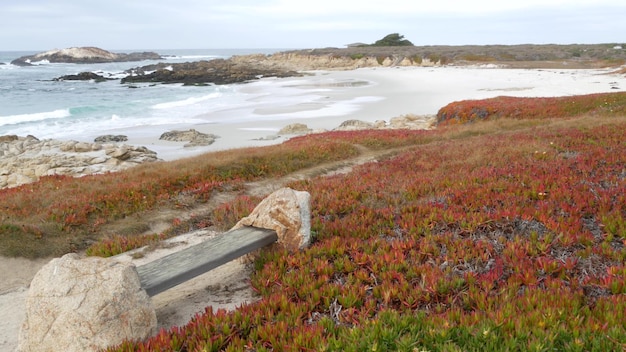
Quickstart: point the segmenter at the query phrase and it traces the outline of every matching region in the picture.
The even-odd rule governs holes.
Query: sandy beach
[[[239,85],[238,90],[250,96],[243,106],[232,107],[197,116],[208,123],[191,125],[179,124],[135,128],[131,130],[106,132],[128,135],[130,144],[146,146],[158,153],[159,159],[170,160],[207,152],[242,147],[254,147],[280,143],[291,136],[270,139],[282,128],[291,123],[302,123],[314,130],[331,130],[337,127],[344,121],[353,119],[374,122],[408,114],[421,115],[434,115],[442,107],[454,101],[469,99],[480,99],[499,96],[540,97],[576,95],[618,91],[626,88],[626,77],[609,73],[615,69],[582,70],[578,69],[507,69],[485,64],[485,66],[411,67],[366,68],[347,71],[311,71],[307,76],[281,79],[265,78],[255,82]],[[184,143],[168,142],[157,140],[161,133],[172,130],[185,130],[190,128],[220,136],[215,143],[207,147],[183,148]],[[90,139],[97,136],[98,131],[94,131]]]
[[[118,132],[129,136],[128,144],[142,145],[157,152],[162,160],[178,159],[206,152],[243,147],[263,146],[282,142],[291,136],[268,139],[285,126],[295,122],[302,123],[315,130],[332,130],[344,121],[352,119],[373,122],[407,114],[422,115],[435,115],[440,108],[453,101],[501,96],[536,97],[561,96],[623,91],[626,87],[625,75],[610,74],[614,69],[592,70],[546,69],[508,69],[491,66],[474,67],[442,67],[372,68],[349,71],[315,71],[304,77],[280,79],[269,78],[239,86],[240,91],[249,94],[248,104],[211,113],[204,117],[208,123],[192,125],[174,124],[156,127],[141,127]],[[161,327],[184,324],[196,313],[201,313],[206,306],[231,309],[255,299],[246,281],[250,269],[235,261],[155,298]],[[48,259],[34,260],[0,258],[0,351],[13,351],[16,347],[19,328],[24,317],[24,302],[30,279]],[[166,142],[158,139],[162,132],[177,129],[182,130],[191,128],[220,136],[215,143],[207,147],[184,148],[182,142]],[[177,240],[185,243],[170,250],[176,250],[212,234],[196,233]],[[230,122],[211,123],[211,120],[224,121],[226,116]],[[94,131],[90,139],[100,132]]]

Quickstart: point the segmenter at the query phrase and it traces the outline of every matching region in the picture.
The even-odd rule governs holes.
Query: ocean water
[[[20,136],[33,135],[41,139],[51,138],[84,140],[106,133],[124,134],[124,129],[165,125],[190,125],[206,123],[227,123],[242,117],[211,113],[250,103],[251,95],[240,92],[241,84],[196,87],[179,84],[133,84],[133,89],[117,80],[96,83],[91,81],[56,81],[52,79],[65,75],[89,71],[98,73],[106,77],[119,78],[124,77],[123,70],[159,62],[177,63],[228,57],[253,53],[269,54],[285,49],[229,49],[225,50],[209,49],[204,50],[127,50],[123,52],[142,51],[153,51],[165,56],[164,60],[97,64],[56,64],[40,62],[30,67],[20,67],[9,64],[14,59],[37,52],[0,52],[0,76],[0,135],[14,134]]]

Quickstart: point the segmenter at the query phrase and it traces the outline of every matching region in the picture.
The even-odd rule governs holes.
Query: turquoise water
[[[141,51],[154,51],[164,56],[164,60],[135,62],[96,64],[53,64],[42,62],[30,67],[20,67],[8,64],[14,59],[37,52],[0,52],[0,81],[0,135],[14,134],[22,136],[33,135],[39,138],[79,139],[83,136],[96,132],[144,126],[154,126],[170,124],[188,124],[214,122],[207,120],[206,113],[242,103],[244,97],[237,92],[236,85],[194,87],[177,84],[135,84],[133,89],[117,80],[96,83],[87,81],[56,81],[52,79],[65,75],[89,71],[98,73],[106,77],[121,78],[124,70],[158,62],[176,63],[221,58],[252,53],[270,54],[281,50],[237,49],[190,50],[136,50]]]

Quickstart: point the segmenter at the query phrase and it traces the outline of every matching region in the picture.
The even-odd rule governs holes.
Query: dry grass
[[[438,58],[449,64],[473,64],[483,62],[501,64],[507,67],[516,68],[590,68],[617,67],[623,65],[626,61],[626,49],[614,49],[616,44],[606,43],[607,44],[537,45],[499,45],[429,46],[389,47],[368,47],[330,48],[296,51],[307,55],[328,55],[357,58],[365,56],[379,57],[386,56],[402,56],[410,58]]]

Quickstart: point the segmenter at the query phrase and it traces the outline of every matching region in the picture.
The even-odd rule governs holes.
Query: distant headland
[[[125,62],[151,60],[158,60],[164,57],[154,52],[115,53],[96,47],[73,47],[64,49],[56,49],[32,55],[23,56],[12,61],[11,64],[19,66],[31,66],[33,62],[46,61],[53,63],[78,63],[76,64],[92,63]]]

